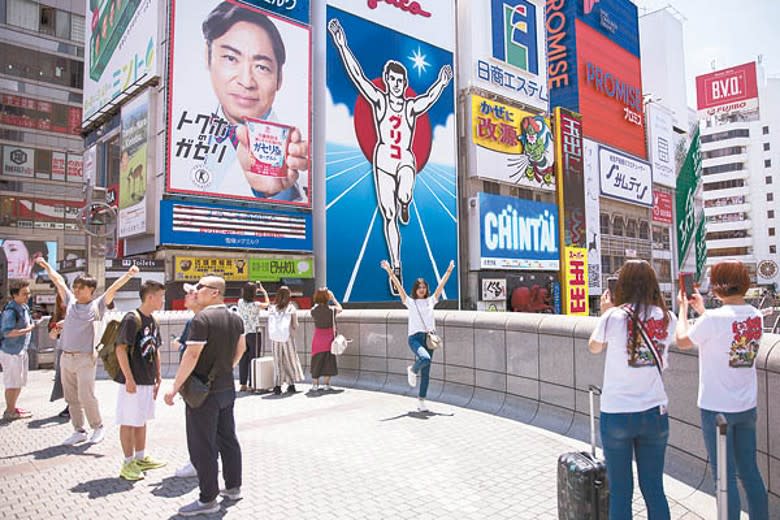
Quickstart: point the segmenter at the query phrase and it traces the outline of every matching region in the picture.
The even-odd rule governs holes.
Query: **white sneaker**
[[[312,385],[311,390],[312,391],[318,391],[319,389],[319,384],[316,383]]]
[[[177,469],[175,473],[175,477],[182,478],[190,478],[197,477],[197,472],[191,462],[189,462],[182,467]]]
[[[413,372],[412,367],[413,366],[408,366],[407,369],[407,377],[408,383],[411,387],[415,387],[417,383],[417,374]]]
[[[430,408],[427,407],[425,399],[419,398],[418,401],[418,406],[417,408],[419,412],[431,412]]]
[[[62,442],[62,446],[72,446],[79,443],[86,441],[88,437],[86,432],[82,431],[76,431],[70,436]]]
[[[103,441],[105,437],[105,430],[104,426],[100,426],[95,429],[89,439],[89,442],[93,444],[97,444]]]
[[[331,391],[333,389],[330,384],[325,384],[323,388],[324,391]]]

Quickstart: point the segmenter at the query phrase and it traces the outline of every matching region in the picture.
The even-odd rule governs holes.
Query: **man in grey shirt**
[[[90,275],[80,275],[73,281],[73,292],[69,289],[63,277],[58,273],[41,257],[35,261],[47,271],[50,279],[54,284],[67,309],[61,336],[61,347],[62,353],[60,368],[64,396],[69,408],[71,421],[75,432],[61,444],[69,446],[88,440],[92,443],[99,443],[104,439],[105,433],[97,399],[94,392],[95,388],[97,354],[95,350],[95,327],[102,319],[107,306],[111,304],[117,291],[139,272],[138,267],[134,265],[99,297],[93,297],[98,282]],[[85,417],[93,431],[89,438],[84,427]]]

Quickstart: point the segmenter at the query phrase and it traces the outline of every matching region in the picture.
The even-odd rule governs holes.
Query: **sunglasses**
[[[207,288],[215,290],[219,290],[219,289],[213,286],[198,283],[195,287],[197,291],[201,290],[203,288]]]

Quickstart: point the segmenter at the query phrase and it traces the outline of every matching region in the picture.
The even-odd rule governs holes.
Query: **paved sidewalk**
[[[581,443],[520,423],[466,409],[431,402],[435,414],[414,413],[415,398],[346,389],[314,397],[302,392],[290,397],[246,395],[237,400],[236,415],[244,463],[243,500],[225,505],[214,518],[327,519],[557,519],[556,463],[559,453],[585,447]],[[72,432],[69,424],[55,416],[65,404],[48,402],[53,373],[49,370],[31,372],[29,386],[22,391],[20,405],[34,412],[34,418],[0,424],[0,518],[126,518],[132,520],[175,517],[176,509],[197,497],[197,480],[173,478],[174,470],[187,461],[183,401],[170,408],[158,400],[157,419],[150,423],[148,454],[169,462],[167,467],[147,473],[147,479],[132,484],[118,478],[121,456],[115,417],[116,383],[100,380],[96,386],[108,431],[103,444],[62,448],[58,444]],[[667,487],[672,500],[672,519],[711,518],[714,500],[670,480]],[[635,504],[637,518],[645,518],[640,498]],[[697,506],[698,515],[688,509]]]

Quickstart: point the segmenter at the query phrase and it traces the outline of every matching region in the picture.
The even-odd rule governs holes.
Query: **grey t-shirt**
[[[94,333],[94,323],[101,321],[106,309],[103,295],[85,304],[77,303],[74,295],[70,289],[66,289],[65,297],[65,303],[67,310],[61,337],[61,349],[65,352],[93,352],[95,340]]]

